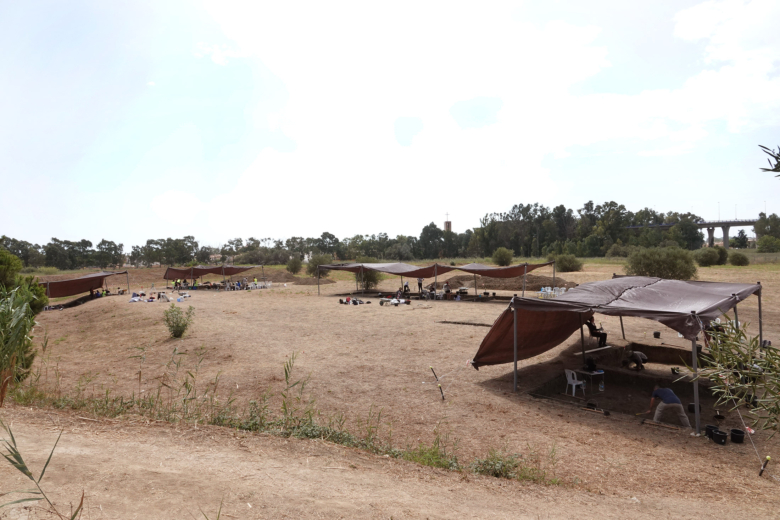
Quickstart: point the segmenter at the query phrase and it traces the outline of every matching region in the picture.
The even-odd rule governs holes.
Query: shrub
[[[29,370],[35,357],[36,352],[32,345],[31,333],[35,324],[34,315],[29,305],[30,295],[21,288],[10,290],[0,287],[0,405],[1,407],[8,387],[13,382],[22,382],[29,374]]]
[[[627,260],[626,273],[635,276],[649,276],[670,279],[687,280],[696,277],[697,270],[691,252],[679,248],[670,247],[666,248],[652,248],[642,249],[630,255]]]
[[[365,290],[370,290],[376,287],[380,280],[380,273],[376,271],[363,270],[363,273],[355,273],[355,277],[358,282],[361,282],[362,288]],[[370,257],[358,257],[356,261],[358,263],[377,263],[377,259]]]
[[[194,308],[190,305],[186,313],[172,302],[171,307],[164,311],[163,321],[168,328],[172,337],[177,338],[181,338],[191,323],[194,315]]]
[[[724,247],[720,246],[716,246],[713,248],[718,254],[718,258],[717,265],[725,265],[728,261],[728,251]]]
[[[475,459],[470,466],[473,473],[499,478],[512,479],[518,477],[519,455],[515,454],[507,454],[491,448],[486,459]]]
[[[45,287],[39,285],[37,279],[33,276],[22,277],[18,274],[22,269],[22,263],[20,259],[6,250],[0,249],[0,287],[4,287],[8,291],[19,288],[20,295],[28,304],[34,315],[40,313],[48,303]]]
[[[713,248],[709,247],[707,248],[703,248],[699,250],[694,254],[696,262],[702,267],[709,267],[718,264],[719,260],[719,253]]]
[[[302,268],[302,261],[297,255],[293,255],[287,263],[286,268],[287,271],[294,275],[298,274]]]
[[[23,267],[22,261],[18,257],[3,249],[0,249],[0,286],[5,286],[9,291],[15,287],[17,275]]]
[[[637,250],[637,246],[628,246],[620,244],[613,244],[608,250],[605,256],[609,258],[620,257],[627,257],[633,252]]]
[[[732,252],[729,257],[729,261],[732,265],[737,266],[746,266],[750,264],[750,262],[748,258],[745,254],[737,252]]]
[[[583,263],[573,255],[569,254],[563,255],[557,255],[554,257],[556,269],[559,272],[572,272],[581,271],[583,267]]]
[[[493,252],[492,261],[493,263],[499,266],[509,266],[512,262],[513,256],[513,252],[508,249],[504,247],[500,247]]]
[[[319,255],[313,255],[309,260],[307,267],[307,275],[316,277],[318,272],[318,265],[328,264],[332,263],[333,260],[331,256],[326,254],[321,254]],[[329,275],[329,271],[325,270],[319,271],[319,277],[326,277]]]
[[[775,253],[780,252],[780,239],[774,237],[769,235],[765,235],[758,239],[757,244],[757,248],[758,252],[765,253]]]

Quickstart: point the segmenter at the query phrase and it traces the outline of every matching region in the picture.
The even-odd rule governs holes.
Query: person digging
[[[651,399],[649,409],[644,413],[649,414],[651,412],[656,400],[660,401],[656,409],[653,419],[654,422],[659,422],[664,412],[668,410],[675,413],[683,426],[688,429],[691,429],[691,425],[680,400],[670,388],[663,388],[655,384]]]

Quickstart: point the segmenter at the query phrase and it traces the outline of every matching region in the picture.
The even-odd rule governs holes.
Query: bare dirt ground
[[[41,356],[42,382],[52,386],[59,375],[61,392],[72,392],[79,384],[86,393],[124,395],[139,391],[138,370],[142,371],[140,390],[153,391],[174,348],[185,353],[183,366],[193,370],[202,355],[196,378],[204,385],[220,374],[221,394],[231,392],[241,406],[268,389],[280,391],[283,364],[292,351],[298,354],[296,373],[311,376],[309,389],[323,415],[346,414],[349,428],[357,431],[371,409],[382,409],[383,436],[392,429],[393,444],[402,446],[431,441],[436,425],[458,440],[457,454],[463,464],[495,447],[518,453],[557,451],[556,476],[568,483],[562,487],[524,484],[423,467],[317,441],[289,440],[213,427],[149,424],[133,416],[93,421],[76,418],[80,414],[9,406],[0,416],[13,423],[18,442],[35,453],[35,461],[41,464],[56,436],[57,423],[66,429],[47,478],[57,485],[58,500],[73,499],[85,488],[94,518],[178,518],[197,513],[197,506],[214,512],[224,496],[227,512],[235,518],[317,517],[450,518],[470,517],[531,518],[721,517],[735,514],[774,519],[780,503],[778,480],[757,477],[758,461],[751,444],[717,446],[702,438],[641,425],[636,417],[620,414],[603,417],[566,404],[536,399],[526,393],[574,362],[578,337],[543,355],[521,363],[519,394],[511,393],[512,375],[509,366],[484,367],[478,372],[467,366],[488,328],[437,323],[443,321],[492,323],[504,305],[451,302],[418,302],[406,307],[343,306],[331,295],[346,292],[355,284],[345,278],[322,288],[289,284],[287,288],[235,293],[194,292],[187,304],[196,308],[195,324],[182,340],[169,339],[161,320],[164,304],[127,303],[124,297],[101,298],[76,308],[42,313],[38,320],[50,337],[47,353]],[[764,284],[764,332],[777,343],[780,333],[780,272],[775,265],[700,269],[700,279]],[[587,264],[584,272],[563,275],[576,283],[608,278],[621,266]],[[655,321],[625,320],[627,339],[644,338],[660,327]],[[761,433],[753,437],[761,454],[780,456],[780,441]],[[740,321],[757,324],[756,299],[740,304]],[[21,483],[6,467],[0,473],[0,489],[18,488]],[[598,317],[611,334],[620,330],[617,318]],[[442,377],[446,400],[441,399],[429,366]],[[19,509],[3,512],[9,518],[26,518],[27,513]],[[394,290],[399,280],[383,280],[382,290]],[[145,362],[137,360],[138,347],[144,348]],[[650,367],[660,374],[669,367]]]

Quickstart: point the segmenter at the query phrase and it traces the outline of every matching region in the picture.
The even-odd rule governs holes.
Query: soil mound
[[[294,282],[297,285],[317,285],[317,278],[313,277],[297,277]],[[325,278],[320,278],[319,285],[332,284],[337,282],[331,279]]]
[[[521,291],[523,288],[523,277],[505,278],[494,278],[477,276],[477,285],[478,289],[509,291]],[[526,277],[526,291],[539,291],[543,287],[553,287],[553,278],[550,276],[528,274]],[[447,280],[451,288],[466,287],[474,288],[474,276],[469,274],[451,277]],[[564,287],[568,289],[574,288],[578,285],[556,276],[555,283],[555,287]],[[443,285],[444,281],[437,283],[437,289],[441,289]]]

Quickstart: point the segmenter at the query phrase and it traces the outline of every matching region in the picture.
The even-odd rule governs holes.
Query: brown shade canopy
[[[413,278],[429,278],[455,270],[459,270],[487,277],[500,278],[511,278],[521,276],[526,272],[530,272],[541,267],[554,264],[552,262],[538,264],[521,264],[504,267],[493,267],[474,263],[463,266],[449,266],[436,263],[429,266],[419,266],[403,263],[348,263],[342,264],[320,265],[317,269],[324,270],[338,270],[358,273],[362,270],[380,272],[400,276],[405,276]]]
[[[512,307],[516,308],[518,325],[517,338],[519,360],[535,356],[553,348],[567,339],[593,312],[614,316],[638,317],[655,320],[678,332],[691,341],[717,317],[728,311],[752,294],[760,294],[762,285],[713,282],[669,280],[650,277],[619,277],[611,280],[585,283],[554,299],[516,298],[499,317],[483,340],[473,360],[473,367],[512,362],[514,358],[514,322]]]
[[[38,283],[46,289],[48,298],[54,298],[71,296],[88,292],[92,290],[100,289],[103,285],[105,278],[115,275],[126,274],[128,271],[116,272],[101,271],[103,272],[94,273],[73,279],[45,282]]]
[[[188,268],[176,268],[168,267],[163,277],[165,280],[188,279],[194,279],[207,274],[214,274],[226,276],[232,276],[261,266],[243,266],[241,267],[228,265],[208,267],[199,265]]]

